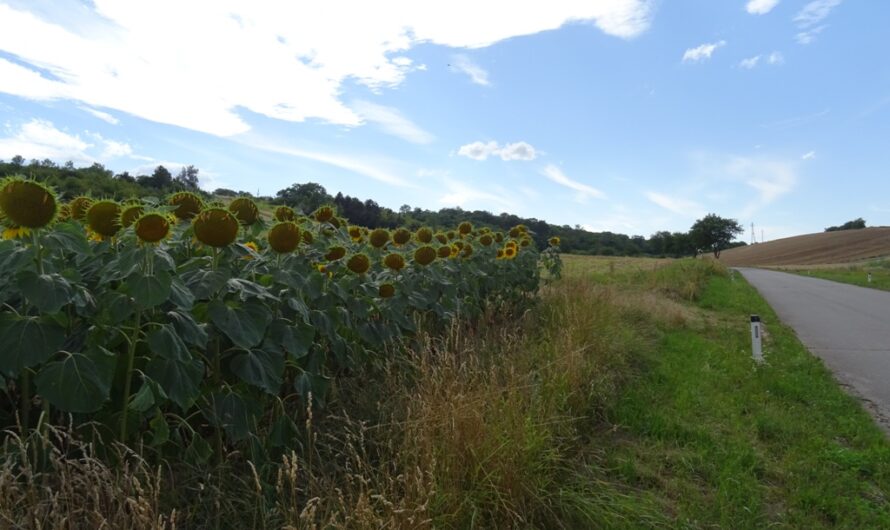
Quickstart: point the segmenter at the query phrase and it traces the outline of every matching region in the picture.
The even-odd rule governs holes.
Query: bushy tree
[[[715,214],[708,214],[703,218],[696,221],[690,229],[690,237],[697,251],[701,253],[706,252],[712,252],[715,258],[719,258],[721,251],[729,247],[732,241],[737,235],[742,233],[743,229],[739,223],[734,219],[723,218]]]
[[[825,232],[840,231],[844,230],[861,229],[866,227],[866,221],[862,218],[857,218],[857,219],[849,221],[839,226],[832,226],[825,229]]]

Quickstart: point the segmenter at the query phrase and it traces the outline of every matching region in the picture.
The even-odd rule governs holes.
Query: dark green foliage
[[[849,221],[839,226],[832,226],[825,229],[825,232],[849,230],[866,228],[866,221],[862,218],[857,218],[857,219]]]
[[[719,258],[720,252],[730,247],[731,244],[736,235],[741,234],[743,230],[739,223],[735,220],[720,217],[715,214],[709,214],[695,222],[690,230],[689,236],[694,246],[698,252],[712,252],[715,258]]]

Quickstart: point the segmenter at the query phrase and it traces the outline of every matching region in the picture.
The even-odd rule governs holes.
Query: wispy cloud
[[[713,43],[706,43],[693,48],[690,48],[685,51],[682,60],[685,62],[698,62],[710,59],[715,50],[726,45],[727,44],[725,40],[721,40]]]
[[[802,155],[801,158],[803,160],[807,160],[815,158],[816,154],[816,152],[812,150]]]
[[[740,61],[739,66],[746,69],[752,69],[756,67],[760,60],[761,56],[757,55],[749,58],[744,59]]]
[[[768,129],[786,129],[808,124],[823,118],[830,113],[830,109],[827,108],[815,113],[793,117],[767,123],[761,125],[761,127]]]
[[[542,171],[543,175],[552,181],[573,190],[577,192],[576,198],[580,201],[585,201],[589,198],[605,198],[605,194],[601,191],[593,187],[570,178],[563,173],[557,166],[550,164],[545,167]]]
[[[762,15],[771,11],[779,2],[779,0],[749,0],[745,6],[746,10],[749,14]]]
[[[645,193],[646,198],[651,202],[667,210],[679,215],[686,217],[696,217],[701,215],[705,212],[701,205],[694,201],[687,199],[649,191]]]
[[[775,51],[767,55],[758,55],[744,59],[739,64],[739,68],[752,69],[758,66],[762,60],[767,64],[775,66],[780,65],[784,63],[784,58],[783,54],[777,51]]]
[[[833,9],[842,3],[842,0],[814,0],[805,5],[795,16],[793,19],[800,31],[796,34],[796,40],[801,44],[808,44],[814,41],[817,35],[825,29],[828,24],[821,24],[829,15]]]
[[[108,113],[84,106],[79,106],[80,109],[90,114],[95,117],[108,123],[113,125],[117,125],[119,123],[119,119],[112,115]]]
[[[733,157],[723,166],[722,171],[732,179],[743,183],[755,191],[758,195],[744,207],[741,213],[742,217],[750,217],[755,212],[794,190],[798,181],[797,167],[795,163],[787,160],[770,158],[757,158],[741,156]]]
[[[470,185],[451,178],[443,178],[443,184],[448,191],[437,200],[442,206],[451,207],[463,207],[474,206],[494,211],[498,213],[507,211],[514,212],[516,208],[515,202],[506,199],[506,194],[487,191],[481,189],[476,185]]]
[[[463,54],[453,55],[451,64],[456,70],[465,74],[470,78],[473,83],[484,86],[490,86],[489,73],[467,56]]]
[[[522,141],[505,144],[502,148],[497,141],[491,141],[485,142],[478,141],[461,146],[458,151],[458,155],[481,161],[485,160],[491,156],[498,156],[505,161],[513,161],[515,160],[528,161],[534,160],[537,156],[537,150],[529,143]]]
[[[420,144],[430,144],[436,139],[432,134],[422,129],[405,116],[396,108],[380,105],[359,99],[352,104],[353,110],[364,120],[378,124],[385,133],[398,137],[410,142]]]
[[[0,138],[0,159],[9,159],[18,154],[27,159],[50,159],[57,163],[71,161],[79,165],[87,165],[96,162],[106,163],[110,160],[124,157],[133,158],[133,152],[129,144],[105,138],[99,134],[86,131],[79,133],[71,133],[59,129],[50,121],[39,119],[33,119],[14,128],[7,128],[7,136]]]

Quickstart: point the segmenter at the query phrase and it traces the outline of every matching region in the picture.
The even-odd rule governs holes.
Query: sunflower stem
[[[42,252],[42,248],[40,242],[38,231],[37,229],[32,231],[32,239],[33,245],[36,251],[35,260],[38,274],[43,276],[44,272],[44,268]]]
[[[128,407],[131,391],[132,375],[134,366],[135,352],[138,340],[141,324],[141,311],[137,311],[135,324],[132,337],[129,343],[127,355],[127,368],[125,374],[124,389],[122,401],[120,436],[121,442],[125,442],[127,435],[127,425]]]

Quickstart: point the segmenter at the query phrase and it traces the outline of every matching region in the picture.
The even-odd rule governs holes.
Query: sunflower
[[[301,232],[302,236],[303,243],[308,244],[312,244],[314,241],[314,237],[312,233],[307,230],[304,230]]]
[[[325,258],[329,261],[334,261],[338,260],[342,258],[346,255],[346,249],[341,246],[335,246],[330,248],[326,254],[325,253]]]
[[[494,241],[491,235],[490,235],[486,233],[482,235],[479,239],[479,243],[483,245],[484,246],[490,246],[493,242]]]
[[[411,232],[404,228],[399,228],[392,234],[392,239],[395,244],[399,246],[404,245],[410,241],[412,236]]]
[[[451,255],[452,250],[450,246],[444,245],[445,246],[440,246],[437,251],[437,256],[442,259],[444,259],[450,257]]]
[[[280,222],[287,221],[293,221],[296,216],[294,211],[290,206],[283,205],[276,208],[274,215],[275,219]]]
[[[0,186],[0,209],[10,223],[22,228],[35,229],[49,225],[55,218],[58,206],[55,194],[48,188],[34,181],[15,177],[4,180]]]
[[[473,229],[473,225],[469,222],[465,221],[458,225],[458,232],[462,235],[466,235],[471,233]]]
[[[520,246],[522,247],[526,247],[530,246],[531,242],[532,242],[531,239],[527,238],[522,238],[520,241]]]
[[[414,255],[414,261],[421,266],[425,266],[430,264],[436,259],[437,255],[437,251],[433,247],[429,246],[422,246],[415,250]]]
[[[365,274],[370,268],[370,259],[365,253],[359,253],[350,257],[346,264],[348,269],[357,274]]]
[[[505,243],[505,247],[513,247],[514,249],[518,246],[515,240],[510,240]]]
[[[332,207],[328,206],[322,206],[315,210],[312,216],[316,221],[321,222],[325,222],[329,221],[334,217],[335,213]]]
[[[341,225],[346,224],[344,220],[335,216],[330,219],[329,222],[334,228],[340,228]]]
[[[160,213],[152,212],[140,216],[134,223],[134,230],[137,236],[142,242],[149,243],[156,243],[168,236],[171,227],[169,219]]]
[[[390,298],[394,296],[395,292],[395,288],[393,284],[389,283],[384,283],[379,286],[378,293],[381,298]]]
[[[126,228],[131,226],[137,219],[141,217],[144,212],[144,207],[139,204],[131,204],[124,207],[123,208],[120,215],[120,223],[122,227]]]
[[[561,241],[560,237],[556,236],[552,237],[548,240],[548,241],[550,245],[556,247],[560,246]]]
[[[519,238],[522,233],[518,226],[510,229],[509,234],[510,237],[515,238]]]
[[[203,200],[197,195],[191,192],[176,192],[168,198],[168,204],[176,207],[173,213],[179,220],[188,220],[194,218],[204,207]]]
[[[497,249],[496,259],[503,259],[504,255],[504,250],[502,249]]]
[[[359,242],[362,240],[363,234],[362,228],[354,225],[349,227],[347,231],[351,239],[355,242]]]
[[[436,239],[440,244],[444,245],[448,243],[448,237],[443,233],[438,233],[434,235]]]
[[[103,200],[93,203],[86,212],[86,218],[87,224],[90,230],[103,238],[113,237],[122,227],[120,223],[121,211],[121,207],[117,202],[108,200]]]
[[[2,239],[7,240],[22,238],[26,237],[30,235],[30,230],[24,227],[10,226],[5,226],[2,235]]]
[[[65,221],[71,218],[71,210],[69,204],[61,204],[58,211],[57,218],[58,221]]]
[[[256,223],[259,219],[259,210],[254,201],[246,197],[240,197],[235,199],[229,204],[228,209],[238,220],[243,226],[250,226]]]
[[[504,234],[501,232],[496,232],[494,236],[495,242],[500,243],[502,243],[504,239]]]
[[[455,231],[452,230],[447,232],[446,235],[449,240],[453,240],[456,238],[456,234]]]
[[[84,196],[80,196],[71,200],[69,204],[70,215],[74,220],[82,221],[93,201],[91,198]]]
[[[391,253],[386,256],[383,261],[385,266],[395,271],[399,271],[405,267],[406,263],[404,258],[401,254]]]
[[[422,243],[427,244],[431,243],[433,238],[433,233],[431,229],[427,227],[421,227],[415,232],[415,237],[418,241]]]
[[[229,211],[221,208],[210,208],[202,211],[193,218],[192,225],[195,237],[203,244],[216,248],[224,247],[234,242],[237,238],[239,227],[238,219]]]
[[[390,234],[388,230],[381,228],[379,228],[372,231],[369,236],[369,241],[373,247],[377,248],[381,248],[385,246],[390,240]]]
[[[472,245],[468,244],[466,244],[463,248],[461,253],[462,257],[467,258],[471,257],[474,251],[474,249]]]
[[[267,235],[267,239],[271,248],[276,252],[281,254],[293,252],[298,246],[301,240],[301,232],[297,224],[291,221],[284,221],[276,224],[270,229]]]
[[[518,252],[516,248],[517,247],[507,246],[503,249],[504,258],[509,259],[514,259],[516,256]]]
[[[459,250],[461,250],[463,249],[465,245],[464,241],[458,240],[451,245]]]

